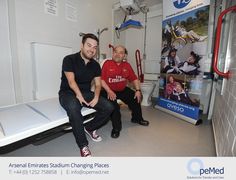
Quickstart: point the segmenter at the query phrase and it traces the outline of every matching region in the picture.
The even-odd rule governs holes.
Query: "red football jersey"
[[[102,69],[101,79],[105,81],[112,91],[122,91],[127,85],[128,81],[131,82],[137,79],[137,77],[134,72],[131,66],[128,62],[122,62],[119,64],[112,60],[108,60],[103,64]]]

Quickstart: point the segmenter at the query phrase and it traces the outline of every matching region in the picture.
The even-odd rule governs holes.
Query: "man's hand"
[[[82,97],[84,96],[76,96],[76,97],[80,102],[81,105],[85,104],[85,105],[89,106],[89,103],[85,101],[86,100]]]
[[[140,103],[141,103],[142,98],[142,94],[141,91],[136,91],[135,94],[134,99],[137,99],[137,102]]]
[[[99,98],[95,97],[92,99],[93,100],[89,102],[88,105],[88,106],[93,107],[98,103]]]
[[[116,100],[116,94],[111,90],[110,89],[107,93],[107,94],[108,97],[106,97],[112,101]]]

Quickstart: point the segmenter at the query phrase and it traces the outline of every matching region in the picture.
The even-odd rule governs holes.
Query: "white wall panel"
[[[15,102],[15,95],[13,79],[12,64],[11,53],[9,35],[9,24],[8,11],[8,7],[7,0],[1,0],[0,3],[0,51],[1,49],[0,58],[0,106],[8,105],[16,103]]]

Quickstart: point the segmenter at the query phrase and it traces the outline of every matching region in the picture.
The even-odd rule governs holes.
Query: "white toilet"
[[[141,103],[142,106],[150,106],[152,105],[151,98],[153,94],[155,97],[156,92],[153,91],[156,91],[155,87],[157,86],[158,82],[158,77],[157,73],[159,73],[160,69],[158,61],[154,60],[146,60],[143,62],[144,68],[144,81],[145,82],[141,83],[141,90],[143,95],[143,99]]]
[[[151,96],[153,91],[155,87],[155,83],[151,81],[143,81],[145,82],[141,83],[141,89],[143,97],[141,104],[143,106],[150,106],[152,104],[151,100]]]

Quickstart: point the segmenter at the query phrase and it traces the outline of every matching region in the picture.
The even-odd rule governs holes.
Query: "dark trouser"
[[[96,110],[96,111],[94,119],[84,125],[83,123],[85,119],[84,118],[81,113],[82,106],[81,105],[79,101],[76,97],[74,93],[70,91],[65,91],[67,92],[60,92],[59,95],[59,100],[61,105],[66,111],[69,118],[69,120],[71,124],[73,133],[75,137],[77,143],[80,148],[81,148],[88,145],[88,142],[85,134],[84,127],[85,126],[87,130],[92,131],[97,129],[107,122],[109,117],[113,110],[114,109],[111,103],[104,98],[100,96],[98,103],[92,108]],[[87,93],[82,93],[84,98],[87,102],[90,102],[93,98],[95,93],[91,92],[85,92]]]
[[[134,100],[135,93],[134,91],[127,87],[122,91],[116,92],[115,91],[118,100],[119,99],[121,100],[126,104],[127,104],[129,108],[131,111],[131,117],[132,115],[131,121],[136,122],[143,120],[141,106],[140,102],[139,104],[135,98]],[[114,105],[114,110],[111,115],[112,126],[115,131],[121,131],[122,127],[121,118],[120,107],[116,100],[114,101],[109,101]],[[107,98],[107,93],[103,90],[101,93],[102,96]]]

